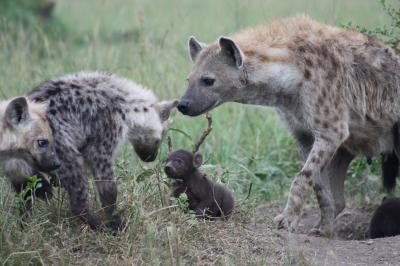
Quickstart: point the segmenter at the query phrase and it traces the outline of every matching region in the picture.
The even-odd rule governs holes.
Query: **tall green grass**
[[[55,20],[46,25],[39,23],[26,24],[9,16],[0,17],[0,97],[5,98],[25,93],[44,80],[71,72],[86,70],[101,70],[114,72],[143,84],[155,91],[161,99],[179,98],[185,90],[186,84],[185,79],[190,71],[191,65],[186,48],[188,36],[195,35],[200,41],[211,42],[221,35],[228,35],[242,28],[266,22],[275,17],[288,16],[298,13],[305,13],[329,24],[341,24],[349,21],[365,27],[381,26],[388,22],[378,3],[372,0],[253,0],[249,1],[229,0],[182,1],[176,0],[108,0],[59,0],[55,12]],[[208,227],[178,210],[162,209],[168,197],[169,191],[161,171],[166,152],[165,145],[157,163],[143,164],[136,157],[131,147],[126,145],[122,149],[115,166],[119,184],[119,207],[130,227],[124,234],[115,236],[106,232],[93,232],[83,227],[69,212],[66,195],[61,191],[51,203],[40,202],[35,206],[32,216],[26,219],[21,218],[14,195],[3,178],[0,182],[0,263],[4,262],[9,265],[46,264],[148,264],[173,264],[196,263],[198,251],[192,247],[200,236],[207,239],[204,230]],[[291,138],[273,110],[269,108],[246,106],[235,104],[225,104],[212,112],[214,123],[212,132],[201,149],[206,161],[203,168],[212,178],[227,185],[234,193],[239,202],[245,198],[252,186],[250,197],[240,208],[233,219],[237,222],[248,221],[253,206],[274,200],[283,206],[292,177],[302,165]],[[361,158],[353,164],[346,187],[350,203],[378,202],[380,197],[379,180],[379,161],[370,166]],[[204,117],[191,118],[176,114],[171,126],[186,132],[187,136],[171,130],[174,146],[178,148],[191,148],[194,141],[206,126]],[[219,262],[235,261],[239,264],[244,262],[234,254],[232,258],[221,255]],[[96,203],[95,190],[91,192]]]

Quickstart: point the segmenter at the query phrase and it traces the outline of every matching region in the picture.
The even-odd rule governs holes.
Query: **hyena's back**
[[[48,105],[47,115],[53,125],[57,125],[57,129],[53,134],[59,134],[66,138],[57,141],[69,142],[73,142],[74,146],[81,150],[88,145],[97,145],[96,142],[101,142],[106,141],[116,142],[127,132],[124,123],[130,110],[126,110],[125,102],[133,105],[142,106],[148,104],[153,104],[156,100],[153,94],[144,90],[133,90],[126,85],[130,85],[139,86],[132,82],[119,78],[112,74],[96,73],[79,73],[46,82],[40,85],[29,94],[29,98],[34,101],[41,102],[45,101]]]

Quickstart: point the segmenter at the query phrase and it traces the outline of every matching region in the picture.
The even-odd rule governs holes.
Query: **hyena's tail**
[[[400,132],[399,123],[395,123],[393,127],[393,142],[394,148],[392,152],[393,153],[382,155],[382,177],[383,185],[387,192],[391,193],[395,189],[396,183],[396,179],[399,175],[399,169],[400,147]]]
[[[393,152],[390,154],[382,155],[382,178],[383,186],[387,192],[391,192],[395,189],[396,183],[396,178],[398,177],[399,173],[399,160],[395,152]]]

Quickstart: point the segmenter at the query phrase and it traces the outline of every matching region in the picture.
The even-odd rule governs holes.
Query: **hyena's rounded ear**
[[[193,159],[193,165],[195,168],[199,168],[202,164],[203,163],[203,159],[202,155],[198,152],[196,152],[195,154],[194,152]]]
[[[206,45],[200,42],[193,36],[191,36],[190,38],[189,36],[188,44],[189,54],[192,60],[192,62],[195,62],[195,60],[200,52]]]
[[[29,118],[29,112],[28,105],[27,101],[25,97],[19,97],[14,99],[7,105],[5,113],[5,119],[9,126],[16,126],[27,121]]]
[[[160,115],[160,117],[163,122],[167,120],[168,120],[169,117],[172,109],[173,109],[178,105],[179,101],[175,99],[176,100],[165,101],[158,103],[156,106]]]
[[[243,54],[241,50],[233,40],[229,38],[225,37],[220,37],[219,40],[219,45],[222,53],[229,57],[233,62],[237,68],[242,68],[243,66]]]

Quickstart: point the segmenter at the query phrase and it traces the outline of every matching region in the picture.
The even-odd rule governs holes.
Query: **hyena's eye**
[[[215,80],[214,78],[207,77],[203,77],[201,80],[202,84],[206,86],[212,86],[214,84]]]
[[[49,143],[49,141],[45,139],[39,139],[38,141],[37,139],[38,146],[42,148],[47,147]]]

